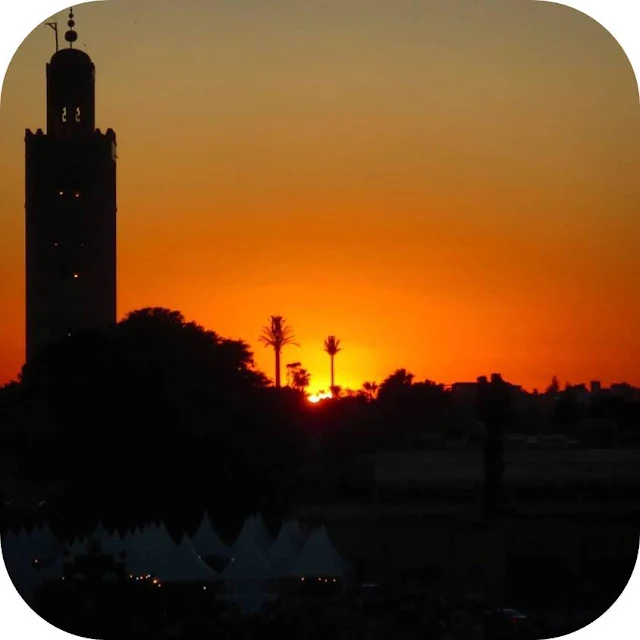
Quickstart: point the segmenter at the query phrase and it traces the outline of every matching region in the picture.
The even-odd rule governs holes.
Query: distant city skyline
[[[330,364],[322,343],[330,334],[340,338],[343,349],[336,357],[336,384],[356,389],[366,380],[380,381],[398,367],[439,382],[471,381],[494,370],[523,388],[544,390],[555,374],[560,381],[640,384],[640,301],[637,296],[639,219],[640,119],[634,73],[620,46],[601,26],[578,12],[549,3],[490,3],[381,1],[374,4],[277,0],[272,3],[128,3],[112,1],[74,7],[80,47],[96,63],[97,127],[118,131],[118,317],[143,306],[168,306],[222,335],[249,341],[259,368],[272,378],[272,352],[258,344],[259,332],[270,315],[281,314],[292,324],[301,347],[285,347],[281,363],[300,362],[311,374],[311,392],[329,388]],[[0,384],[16,377],[24,359],[24,130],[45,127],[45,66],[55,49],[52,31],[40,25],[17,52],[5,79],[0,121],[0,229],[0,272],[3,314],[0,335]],[[67,11],[56,15],[63,35]]]

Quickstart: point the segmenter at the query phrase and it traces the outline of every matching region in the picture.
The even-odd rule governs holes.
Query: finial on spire
[[[75,23],[74,19],[73,8],[70,8],[68,24],[69,30],[65,34],[65,39],[69,44],[70,48],[72,48],[73,44],[78,38],[77,32],[74,31]]]

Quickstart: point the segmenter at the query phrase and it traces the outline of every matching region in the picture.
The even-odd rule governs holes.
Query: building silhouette
[[[25,138],[26,154],[26,358],[28,363],[46,346],[78,331],[105,328],[116,322],[116,135],[110,128],[104,133],[95,128],[95,66],[87,54],[72,47],[77,38],[71,11],[65,38],[69,47],[57,50],[46,67],[47,132],[27,130]]]

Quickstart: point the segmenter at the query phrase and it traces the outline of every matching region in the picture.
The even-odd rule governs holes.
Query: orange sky
[[[96,63],[98,128],[114,128],[118,137],[119,315],[144,306],[169,306],[221,334],[250,341],[261,369],[272,375],[272,356],[256,339],[270,314],[283,314],[295,328],[301,348],[287,348],[283,362],[300,361],[312,372],[312,391],[328,387],[329,362],[321,343],[331,333],[342,339],[345,349],[336,359],[337,383],[352,387],[383,378],[398,366],[447,384],[495,371],[529,388],[546,386],[555,373],[561,381],[627,381],[640,386],[640,251],[640,111],[632,68],[617,42],[593,20],[564,6],[530,1],[270,0],[167,2],[112,0],[75,7],[79,44]],[[53,32],[38,26],[17,52],[4,83],[0,116],[0,382],[13,378],[22,364],[24,348],[24,128],[45,127],[45,65],[53,52]]]

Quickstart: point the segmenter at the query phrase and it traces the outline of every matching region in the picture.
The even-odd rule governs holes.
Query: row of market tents
[[[311,530],[294,520],[284,522],[275,538],[271,536],[260,515],[248,516],[234,543],[229,545],[221,540],[206,513],[199,527],[192,537],[184,535],[177,546],[162,521],[128,531],[122,536],[116,531],[109,531],[100,523],[89,537],[60,544],[46,525],[31,532],[10,533],[2,539],[3,556],[9,573],[18,591],[28,602],[36,590],[46,582],[63,579],[66,565],[71,566],[77,557],[95,553],[109,555],[125,565],[127,577],[132,580],[153,580],[154,584],[205,585],[216,582],[224,596],[248,611],[259,609],[265,600],[276,596],[282,581],[299,581],[342,582],[349,573],[347,564],[335,549],[324,526]],[[81,573],[75,573],[71,579],[87,579]]]

